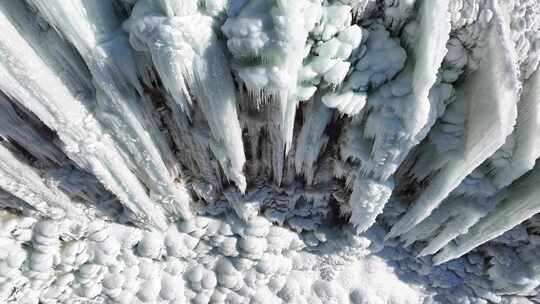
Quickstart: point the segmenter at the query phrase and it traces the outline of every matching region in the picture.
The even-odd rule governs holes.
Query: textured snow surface
[[[150,303],[433,304],[521,304],[540,303],[540,155],[540,4],[533,0],[0,0],[0,303]]]

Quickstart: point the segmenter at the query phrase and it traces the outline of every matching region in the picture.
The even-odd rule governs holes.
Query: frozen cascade
[[[245,2],[222,26],[223,33],[228,37],[227,44],[229,50],[233,56],[233,68],[243,82],[257,107],[266,103],[272,103],[268,119],[268,126],[274,147],[274,165],[276,169],[274,178],[279,184],[282,179],[281,171],[283,166],[283,156],[287,155],[292,143],[295,116],[299,101],[295,95],[298,73],[302,63],[308,32],[315,25],[317,13],[315,1],[302,0],[298,1],[285,0],[271,1],[259,1],[255,0]]]
[[[241,191],[245,191],[246,183],[242,170],[245,162],[240,126],[237,115],[235,90],[227,59],[224,54],[222,43],[218,39],[212,28],[213,19],[198,12],[195,1],[185,1],[180,9],[170,11],[173,15],[168,18],[150,1],[138,1],[129,21],[130,39],[135,48],[147,49],[151,52],[153,60],[159,75],[175,102],[190,116],[189,107],[193,95],[197,100],[200,111],[205,115],[214,139],[210,146],[215,156],[220,162],[222,168],[229,179],[233,180]],[[194,7],[193,11],[188,11],[186,7]]]
[[[465,98],[465,107],[467,112],[466,121],[465,140],[463,150],[459,155],[448,157],[444,166],[430,178],[429,186],[425,188],[410,210],[393,226],[387,237],[394,237],[408,231],[430,214],[453,189],[457,187],[462,180],[485,160],[504,144],[507,137],[512,132],[517,115],[517,103],[519,99],[520,89],[512,57],[510,57],[512,53],[508,39],[508,24],[503,22],[500,12],[495,12],[494,22],[490,31],[486,59],[477,71],[471,75],[471,79],[464,85],[462,94],[459,98]],[[495,111],[486,117],[485,107],[490,107]]]
[[[418,144],[427,133],[435,120],[437,112],[429,109],[438,105],[431,103],[434,98],[429,99],[430,90],[434,87],[438,70],[446,53],[446,44],[450,30],[450,21],[448,11],[448,1],[424,1],[420,4],[418,25],[411,25],[416,27],[416,41],[412,51],[413,55],[402,71],[395,79],[379,88],[375,93],[368,95],[367,104],[371,111],[367,116],[364,128],[364,137],[372,142],[369,156],[361,166],[361,173],[356,179],[350,201],[352,209],[351,222],[362,232],[366,230],[374,223],[376,218],[382,211],[389,198],[394,186],[392,176],[411,148]]]
[[[159,203],[172,216],[191,217],[189,208],[190,198],[183,185],[173,183],[178,172],[174,162],[172,153],[168,148],[163,136],[155,124],[151,112],[141,100],[147,98],[137,78],[134,57],[129,46],[126,35],[121,32],[120,22],[116,16],[111,1],[104,0],[94,1],[72,1],[67,4],[61,1],[44,1],[36,0],[31,2],[42,14],[79,52],[85,61],[96,84],[95,98],[97,103],[96,116],[101,122],[112,131],[111,134],[123,150],[128,161],[150,192],[151,199]]]
[[[134,214],[134,219],[155,224],[162,227],[165,222],[165,218],[161,208],[152,203],[144,191],[137,177],[133,174],[123,159],[122,152],[118,151],[117,147],[103,131],[101,126],[89,112],[85,101],[79,100],[85,96],[75,96],[68,84],[62,81],[62,72],[58,72],[46,64],[10,21],[6,13],[10,8],[11,2],[2,3],[1,20],[5,40],[1,41],[2,45],[2,65],[0,69],[1,81],[0,86],[7,95],[19,101],[27,109],[31,109],[44,123],[57,132],[64,145],[65,152],[82,167],[90,169]],[[28,30],[28,35],[39,33]],[[29,39],[38,39],[30,35]],[[42,82],[46,79],[47,83]]]
[[[502,304],[540,303],[540,206],[538,202],[540,101],[540,8],[535,0],[147,0],[0,0],[0,275],[0,303],[207,303]]]
[[[488,214],[504,195],[502,189],[515,180],[533,168],[538,155],[535,136],[527,132],[535,132],[537,124],[537,111],[530,109],[536,107],[539,100],[536,96],[538,83],[538,77],[536,72],[525,82],[521,100],[518,105],[518,116],[514,131],[506,140],[504,145],[480,167],[471,174],[441,203],[441,207],[435,209],[433,214],[406,234],[407,243],[412,243],[420,238],[425,239],[431,239],[420,255],[434,254],[456,237],[465,232],[481,218]],[[448,220],[443,230],[435,236],[431,234],[443,223]]]
[[[0,187],[29,205],[42,216],[49,216],[53,218],[60,218],[65,217],[74,218],[83,216],[82,212],[71,202],[68,196],[56,189],[52,189],[45,184],[37,173],[28,165],[17,159],[13,152],[3,145],[0,145],[0,154],[2,166],[1,169],[2,175]]]

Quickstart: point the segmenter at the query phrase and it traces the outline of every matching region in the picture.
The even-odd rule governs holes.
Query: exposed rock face
[[[540,303],[540,186],[540,70],[540,7],[536,0],[57,0],[0,0],[0,302],[15,303],[421,303]]]

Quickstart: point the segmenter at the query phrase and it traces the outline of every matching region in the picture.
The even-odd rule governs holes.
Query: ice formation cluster
[[[540,145],[540,4],[535,0],[0,0],[0,303],[130,303],[365,304],[525,304],[540,303],[540,213]]]

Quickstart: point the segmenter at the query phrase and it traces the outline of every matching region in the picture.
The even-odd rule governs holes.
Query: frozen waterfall
[[[0,0],[0,303],[163,303],[463,304],[540,304],[540,162],[540,16],[538,0]]]

